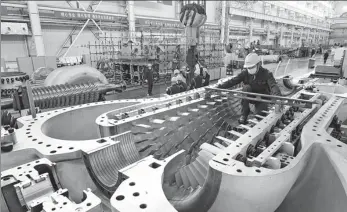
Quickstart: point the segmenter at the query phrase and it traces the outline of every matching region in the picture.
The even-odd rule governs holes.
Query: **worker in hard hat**
[[[200,70],[200,66],[198,67],[196,67],[194,73],[194,78],[192,80],[191,84],[190,89],[194,89],[201,88],[203,85],[203,79],[202,74]]]
[[[144,78],[145,78],[145,82],[149,83],[148,84],[148,94],[146,95],[151,96],[152,96],[153,82],[154,81],[153,78],[153,73],[152,64],[148,64],[147,66],[147,70],[146,70]]]
[[[202,68],[202,74],[203,82],[203,86],[208,86],[210,81],[210,76],[208,72],[207,68],[203,67],[205,68]]]
[[[233,78],[225,82],[218,85],[218,88],[230,88],[242,82],[244,83],[242,91],[247,92],[257,93],[264,94],[268,94],[280,96],[281,94],[280,90],[272,73],[268,70],[262,67],[260,57],[255,53],[250,53],[245,59],[244,71],[243,69],[240,74],[239,74]],[[267,109],[267,104],[262,102],[251,102],[246,99],[242,99],[241,103],[242,107],[241,112],[242,113],[239,122],[243,124],[247,123],[247,119],[250,111],[249,103],[255,104],[256,114],[258,114],[262,111]]]

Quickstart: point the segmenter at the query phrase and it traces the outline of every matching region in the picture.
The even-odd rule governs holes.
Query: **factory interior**
[[[62,1],[1,1],[1,212],[257,212],[347,212],[347,1],[214,1],[210,0],[86,1]]]

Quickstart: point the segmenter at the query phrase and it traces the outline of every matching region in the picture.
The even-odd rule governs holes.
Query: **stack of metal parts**
[[[67,84],[50,86],[44,87],[37,87],[32,89],[34,103],[35,107],[39,107],[40,109],[44,109],[62,107],[70,106],[88,103],[95,102],[102,100],[102,95],[109,91],[115,90],[121,92],[124,86],[120,85],[108,85],[88,83],[79,84],[71,85]],[[18,94],[14,94],[14,109],[25,108],[29,108],[29,100],[27,95],[22,95],[26,92],[20,91],[19,90]],[[19,101],[19,97],[22,97],[23,101]]]
[[[1,97],[7,97],[14,93],[19,85],[24,85],[24,84],[28,79],[29,81],[29,75],[25,74],[27,73],[19,72],[2,72],[1,75]]]
[[[25,212],[29,211],[33,212],[46,211],[65,212],[69,211],[92,212],[98,212],[102,211],[101,204],[100,206],[101,200],[88,189],[84,190],[84,198],[80,204],[77,204],[69,199],[69,194],[67,189],[62,188],[56,174],[55,164],[46,159],[39,159],[5,171],[1,173],[1,211],[8,212]]]

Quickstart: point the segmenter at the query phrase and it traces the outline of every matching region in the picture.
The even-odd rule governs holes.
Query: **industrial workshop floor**
[[[287,64],[289,59],[284,59],[281,64],[277,72],[274,74],[276,78],[285,74],[289,74],[295,77],[308,73],[314,70],[308,68],[308,58],[296,58],[294,59],[290,59],[288,67]],[[124,99],[143,98],[147,97],[147,87],[143,87],[141,88],[123,92],[123,93],[112,94],[105,97],[108,100]],[[153,97],[159,97],[165,95],[166,89],[170,84],[162,84],[160,85],[154,85],[153,90]],[[268,64],[263,66],[273,72],[276,70],[277,64]],[[323,59],[321,55],[316,56],[316,61],[315,65],[319,65],[323,64]],[[238,73],[242,70],[238,69],[233,71],[236,75]],[[218,80],[215,80],[210,83],[211,84],[217,83]],[[329,65],[331,61],[328,59],[327,65]],[[287,70],[285,67],[287,66]]]

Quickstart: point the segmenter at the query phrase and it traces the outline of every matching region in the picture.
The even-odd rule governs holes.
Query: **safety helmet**
[[[148,67],[152,67],[152,64],[149,63],[147,66]]]
[[[175,75],[180,73],[181,72],[177,69],[175,69],[174,72]]]
[[[244,69],[245,68],[249,68],[253,67],[259,63],[260,61],[260,57],[255,53],[251,53],[247,55],[245,59]]]

